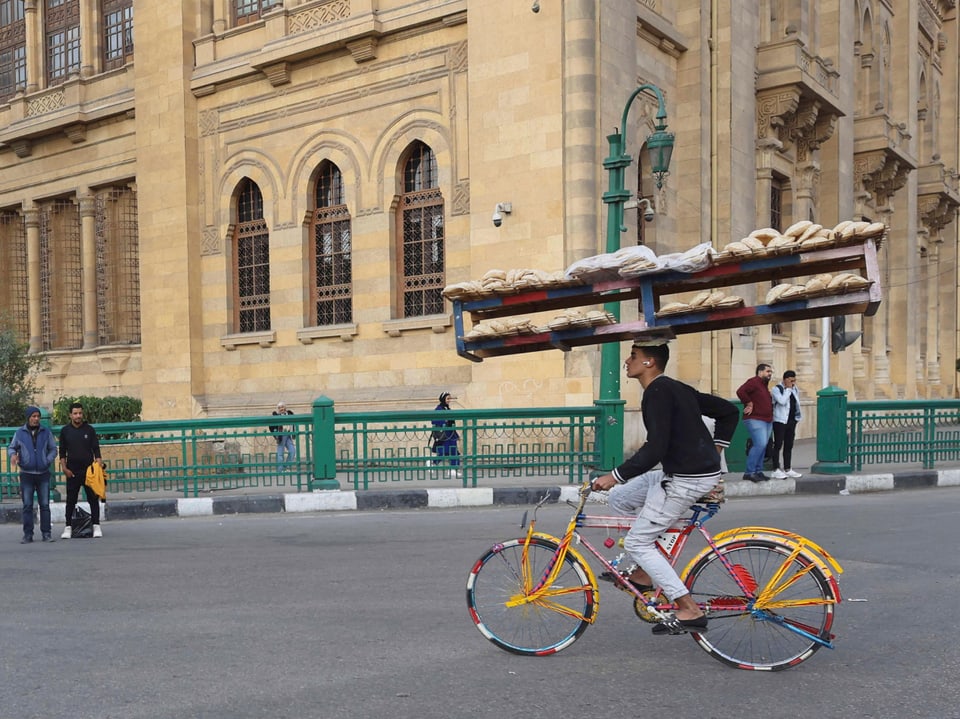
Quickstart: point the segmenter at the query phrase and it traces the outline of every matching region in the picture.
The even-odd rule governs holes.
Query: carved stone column
[[[27,84],[26,89],[28,93],[37,91],[40,87],[42,61],[45,44],[42,40],[42,33],[40,32],[37,5],[38,0],[24,0],[24,14],[26,38],[26,70]]]
[[[39,225],[39,211],[34,207],[23,208],[23,213],[26,235],[28,290],[29,346],[29,352],[42,352],[41,295],[41,259]]]
[[[940,301],[939,280],[928,283],[927,312],[928,321],[926,342],[927,346],[926,369],[928,383],[932,388],[941,384],[940,349],[940,313],[939,309]],[[927,257],[928,277],[939,278],[941,269],[940,258],[940,252],[942,245],[942,238],[938,237],[929,243]]]
[[[97,317],[97,291],[95,215],[96,206],[95,198],[89,191],[79,197],[79,206],[81,222],[82,299],[83,349],[89,349],[97,346],[99,341]]]

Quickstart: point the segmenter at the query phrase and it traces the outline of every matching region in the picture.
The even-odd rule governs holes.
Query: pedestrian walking
[[[57,456],[57,448],[52,431],[40,423],[41,417],[39,408],[30,405],[25,411],[26,421],[24,425],[17,429],[8,447],[8,456],[13,467],[19,469],[22,506],[22,524],[23,534],[21,544],[33,543],[34,537],[34,519],[33,498],[35,493],[39,507],[41,535],[43,543],[52,541],[52,534],[49,495],[51,475],[50,468],[52,463]]]
[[[458,469],[460,463],[458,446],[459,435],[454,428],[455,423],[453,419],[436,419],[431,422],[435,428],[431,434],[431,449],[438,457],[435,464],[440,465],[444,457],[449,458],[450,467],[450,478],[461,478]],[[434,411],[441,412],[451,410],[449,402],[457,397],[447,392],[442,392],[439,397],[439,402]]]
[[[796,385],[796,372],[788,369],[783,374],[781,383],[776,385],[771,392],[773,407],[773,423],[774,455],[775,469],[771,477],[776,479],[799,478],[803,475],[792,469],[792,454],[797,424],[801,418],[800,399],[799,391]],[[783,461],[780,462],[781,448]]]

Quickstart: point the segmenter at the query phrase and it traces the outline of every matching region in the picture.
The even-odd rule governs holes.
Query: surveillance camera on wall
[[[493,212],[492,220],[495,227],[501,227],[503,220],[503,214],[510,214],[512,211],[512,203],[506,202],[496,203],[494,214]]]
[[[652,222],[655,218],[655,212],[649,199],[643,198],[637,204],[638,209],[643,208],[643,219],[647,222]]]
[[[533,13],[539,13],[540,9],[540,4],[538,0],[535,0],[532,5],[531,9]]]

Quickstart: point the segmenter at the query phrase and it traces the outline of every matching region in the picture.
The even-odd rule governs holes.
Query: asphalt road
[[[960,512],[960,491],[951,489],[859,495],[757,498],[729,502],[715,521],[715,529],[761,523],[792,529],[817,540],[845,566],[841,587],[847,602],[838,607],[836,651],[822,650],[797,668],[772,674],[731,669],[710,658],[688,637],[654,637],[632,614],[628,597],[612,590],[603,591],[599,620],[573,646],[550,658],[510,656],[485,640],[469,621],[463,590],[470,564],[494,541],[517,535],[523,507],[281,515],[251,515],[106,523],[104,540],[76,540],[20,546],[18,526],[4,528],[0,553],[0,718],[87,719],[300,719],[445,719],[461,717],[777,717],[955,719],[960,716],[960,650],[953,607],[960,588],[956,549]],[[568,513],[564,506],[541,509],[539,529],[560,531]]]

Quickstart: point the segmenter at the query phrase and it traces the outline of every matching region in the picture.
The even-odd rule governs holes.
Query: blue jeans
[[[51,532],[51,516],[49,498],[49,493],[51,476],[49,471],[42,474],[21,473],[20,477],[22,504],[22,517],[23,533],[25,537],[32,537],[34,533],[33,497],[36,492],[38,499],[40,514],[41,535],[49,536]]]
[[[772,422],[747,418],[743,420],[748,431],[752,444],[751,448],[747,456],[746,469],[746,474],[757,474],[762,473],[765,453],[772,430]]]
[[[297,452],[293,437],[289,435],[281,435],[277,447],[276,457],[277,465],[277,472],[283,472],[284,462],[291,462],[296,460]],[[286,460],[283,458],[286,454]]]

